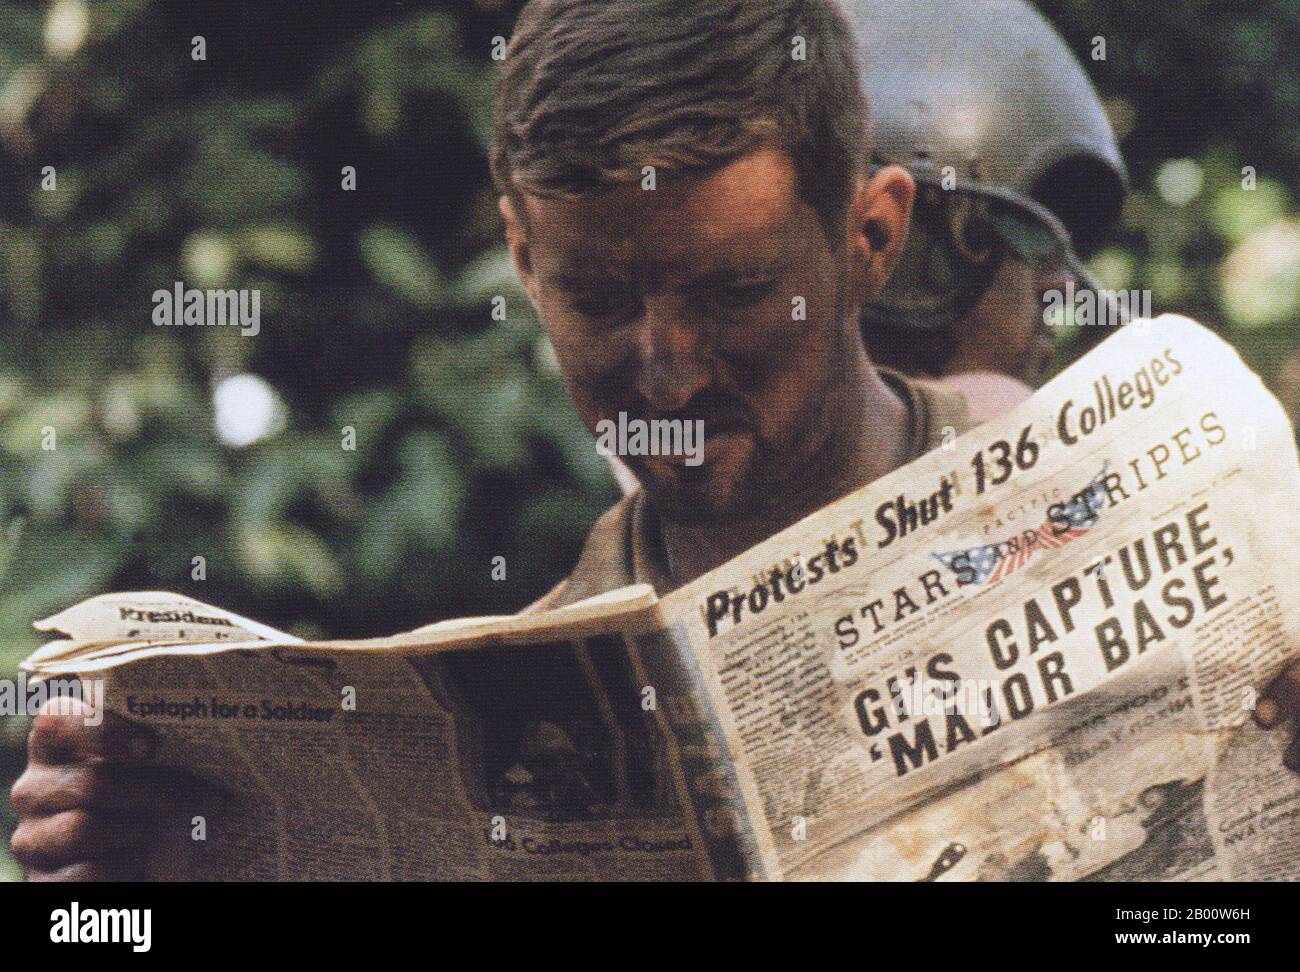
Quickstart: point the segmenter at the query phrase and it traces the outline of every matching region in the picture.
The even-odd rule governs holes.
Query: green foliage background
[[[358,2],[351,0],[0,0],[0,675],[38,644],[31,621],[104,589],[163,588],[188,593],[304,635],[368,636],[459,614],[510,612],[543,592],[569,568],[589,525],[617,494],[569,404],[503,251],[486,165],[493,38],[506,35],[519,2]],[[1140,2],[1132,0],[1041,0],[1094,77],[1122,134],[1136,189],[1115,242],[1092,261],[1108,285],[1152,288],[1158,310],[1180,310],[1222,327],[1290,403],[1300,403],[1300,367],[1288,360],[1300,337],[1300,6],[1290,0]],[[151,293],[180,279],[190,286],[260,288],[263,332],[250,340],[233,328],[154,328]],[[224,445],[214,429],[213,391],[222,381],[248,372],[263,378],[277,401],[274,431],[248,447]],[[6,787],[23,765],[23,719],[0,719],[0,780]],[[1061,363],[1068,363],[1094,335],[1063,331]],[[507,581],[492,581],[492,557],[505,557]],[[356,191],[343,191],[343,166],[356,167]],[[507,320],[493,320],[491,300],[506,297]],[[192,580],[193,557],[206,558],[206,581]],[[191,58],[193,37],[205,38],[206,61]],[[345,426],[355,429],[356,451],[340,448]],[[43,167],[54,166],[56,188],[42,189]],[[1097,36],[1106,39],[1106,60],[1091,60]],[[1243,189],[1243,166],[1254,167],[1256,188]],[[42,449],[45,429],[55,429],[57,449]],[[18,873],[0,853],[0,877]]]

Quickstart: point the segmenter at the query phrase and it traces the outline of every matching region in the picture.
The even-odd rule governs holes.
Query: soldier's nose
[[[640,360],[637,389],[656,412],[672,412],[683,408],[696,393],[707,387],[710,381],[709,369],[705,361],[699,329],[675,301],[647,301],[646,312],[638,334],[638,348]]]
[[[709,387],[710,377],[708,370],[695,354],[660,354],[643,361],[637,381],[637,390],[654,412],[663,414],[680,411],[700,392]]]
[[[1070,282],[1080,283],[1074,273],[1063,263],[1055,263],[1037,272],[1037,287],[1040,292],[1057,291],[1063,291]]]

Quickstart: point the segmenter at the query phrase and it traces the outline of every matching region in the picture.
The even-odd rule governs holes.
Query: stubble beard
[[[784,443],[764,440],[756,429],[749,430],[750,453],[742,469],[730,479],[729,496],[723,497],[713,488],[706,446],[705,465],[679,470],[673,478],[653,476],[644,466],[634,469],[658,514],[667,521],[680,526],[728,525],[775,514],[785,506],[795,507],[822,501],[821,494],[831,491],[834,468],[831,454],[836,446],[834,431],[825,425],[839,405],[846,376],[838,366],[854,349],[844,346],[858,332],[844,324],[847,301],[847,270],[843,267],[837,285],[833,319],[838,322],[828,346],[821,387],[809,402],[797,427]],[[811,437],[818,440],[810,452],[800,449]],[[827,494],[824,503],[835,498]]]

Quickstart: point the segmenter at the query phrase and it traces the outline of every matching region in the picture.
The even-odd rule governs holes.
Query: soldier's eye
[[[637,302],[635,297],[629,294],[607,293],[580,296],[571,300],[571,305],[575,311],[585,317],[604,320],[622,319],[635,311]]]
[[[775,287],[775,281],[759,281],[759,282],[724,285],[711,289],[710,293],[713,301],[721,306],[739,308],[750,306],[759,302],[771,294]]]

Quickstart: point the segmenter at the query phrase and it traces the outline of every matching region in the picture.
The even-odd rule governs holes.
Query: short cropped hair
[[[497,82],[491,167],[496,190],[518,202],[520,191],[547,198],[574,199],[642,180],[645,165],[663,172],[694,173],[713,170],[757,148],[772,144],[789,152],[797,169],[799,196],[815,210],[833,243],[841,232],[855,184],[867,157],[867,107],[860,83],[854,34],[836,0],[532,0],[521,13]]]

